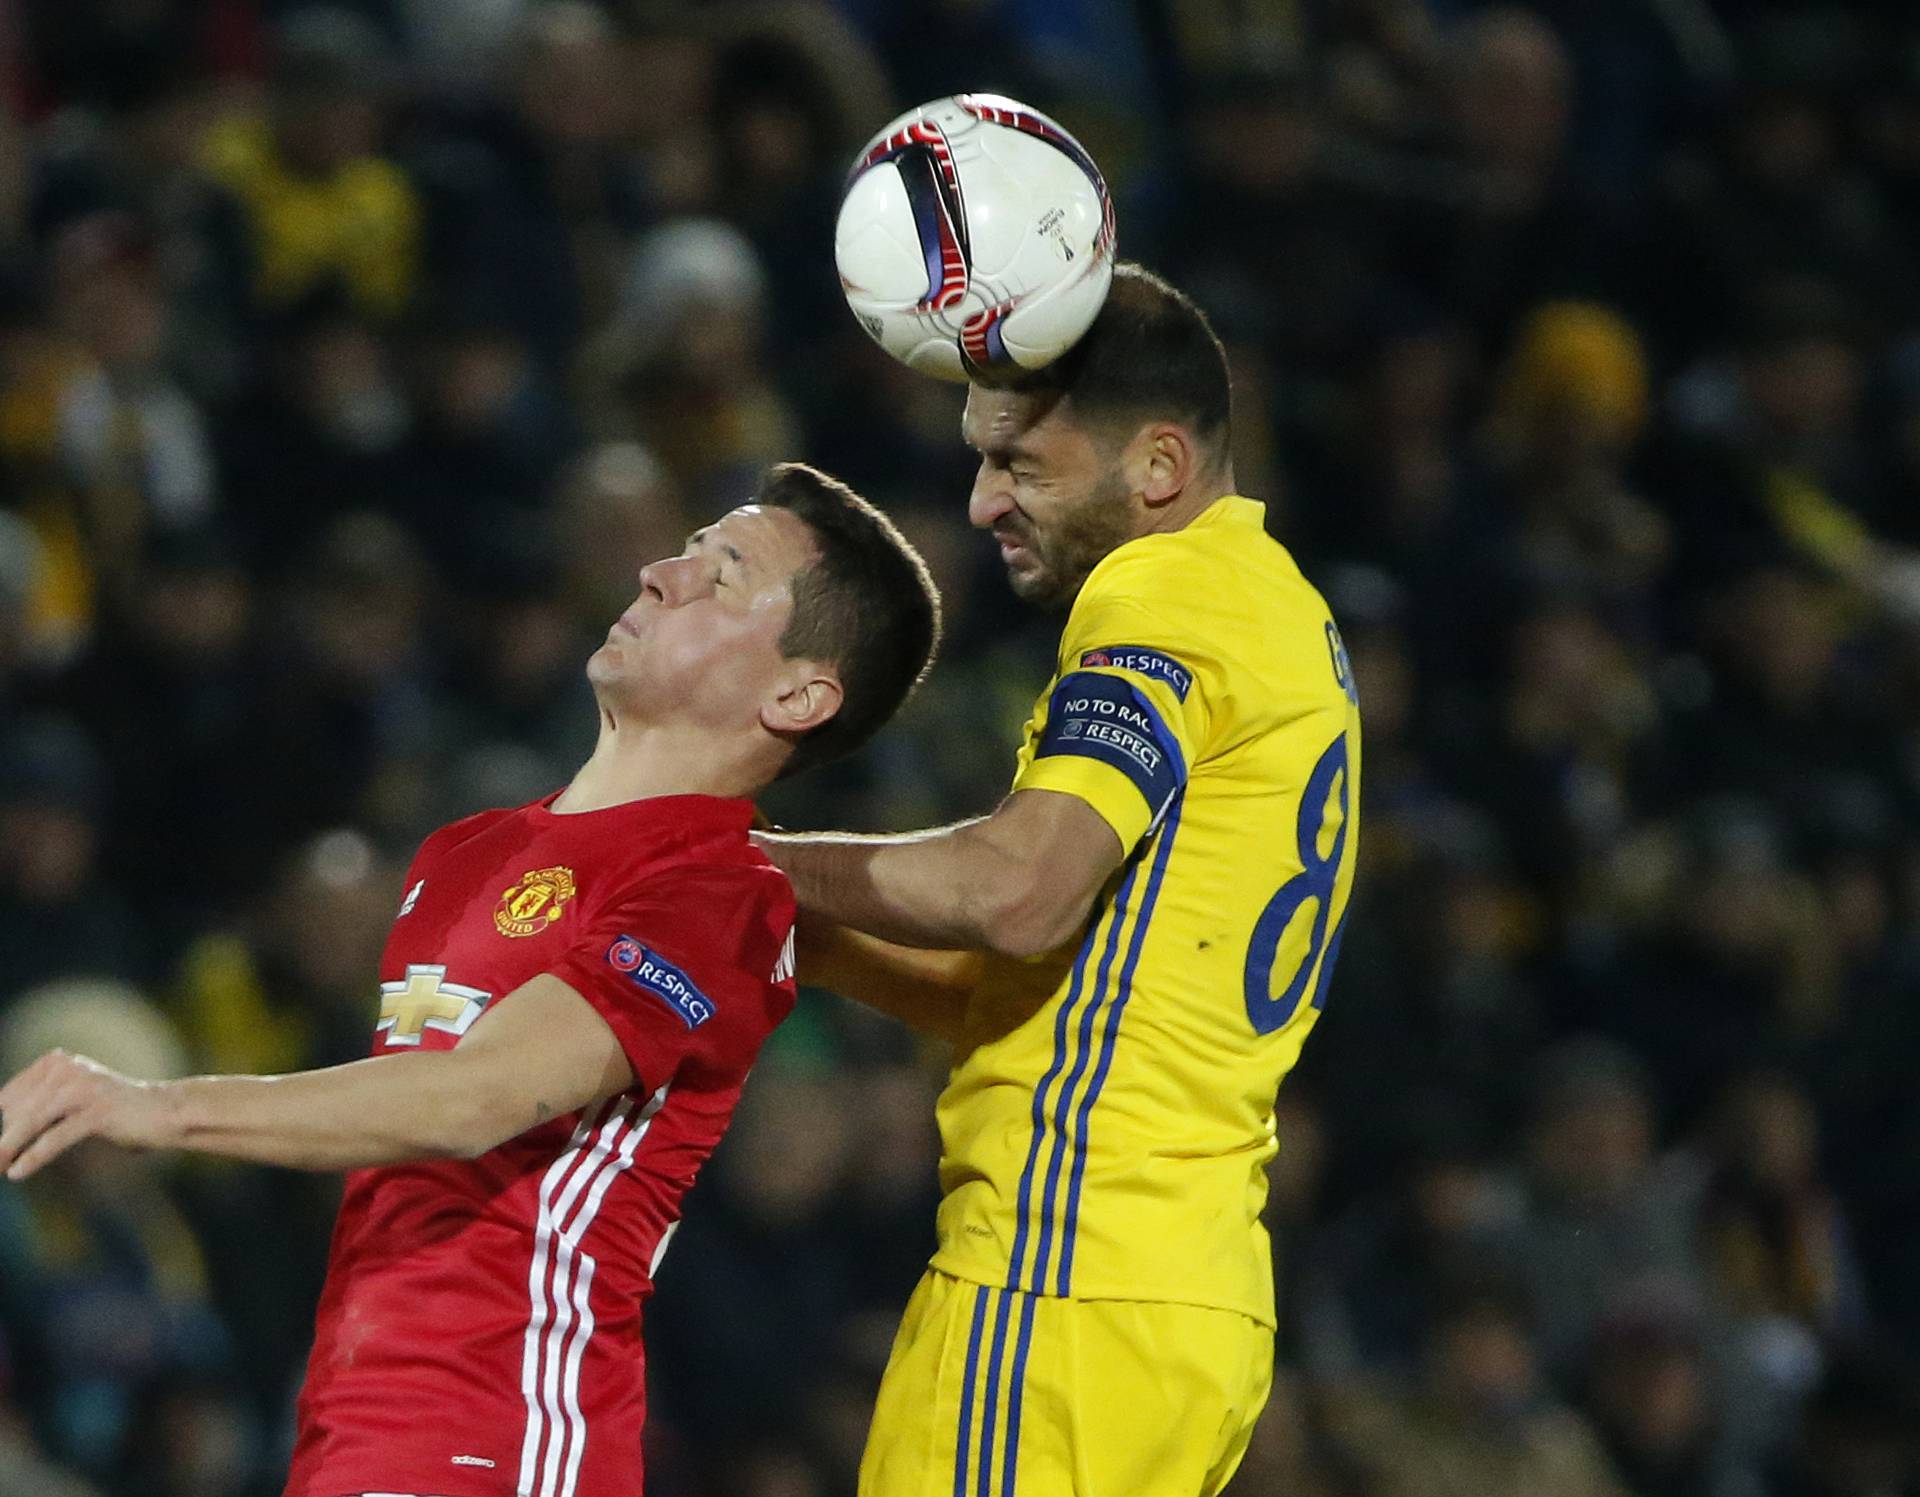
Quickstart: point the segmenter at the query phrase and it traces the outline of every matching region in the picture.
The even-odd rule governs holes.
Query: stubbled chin
[[[1077,588],[1063,588],[1056,574],[1036,565],[1031,565],[1023,569],[1008,568],[1009,583],[1016,596],[1023,601],[1046,610],[1058,610],[1069,605]]]
[[[1012,586],[1015,596],[1023,602],[1043,609],[1052,607],[1057,602],[1053,591],[1041,578],[1031,577],[1024,579],[1013,579]]]

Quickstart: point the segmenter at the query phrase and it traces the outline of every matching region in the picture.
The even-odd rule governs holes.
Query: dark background
[[[934,681],[861,760],[781,790],[785,824],[905,827],[991,806],[1058,626],[1011,603],[988,545],[966,531],[957,392],[891,367],[844,313],[831,270],[831,213],[849,153],[900,106],[958,88],[998,88],[1055,113],[1099,156],[1118,195],[1121,249],[1188,286],[1213,316],[1235,363],[1239,476],[1342,619],[1365,705],[1367,841],[1342,969],[1280,1113],[1271,1213],[1282,1285],[1280,1382],[1235,1493],[1391,1497],[1890,1497],[1918,1489],[1920,1077],[1920,27],[1909,6],[1709,0],[1186,0],[657,6],[378,0],[323,13],[233,0],[14,0],[0,9],[0,1069],[58,1041],[144,1071],[319,1066],[365,1051],[374,968],[412,847],[444,819],[561,784],[592,742],[581,664],[652,558],[741,497],[768,460],[816,460],[890,508],[926,550],[947,590],[951,641]],[[773,1042],[667,1262],[648,1326],[654,1497],[846,1493],[894,1320],[930,1247],[939,1062],[891,1026],[815,994]],[[207,1497],[276,1492],[335,1192],[332,1180],[90,1148],[0,1204],[0,1495]]]

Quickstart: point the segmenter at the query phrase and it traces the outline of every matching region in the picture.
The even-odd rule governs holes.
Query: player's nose
[[[663,570],[665,563],[660,560],[642,566],[638,575],[642,600],[651,598],[657,601],[666,601],[666,575]]]
[[[661,601],[670,606],[679,606],[697,599],[711,592],[716,584],[718,567],[710,556],[693,554],[663,559],[650,564],[641,571],[642,591],[657,591]]]
[[[968,515],[971,525],[980,529],[990,529],[1013,508],[1013,487],[1010,475],[983,462],[976,474],[969,500]]]
[[[658,560],[643,567],[639,575],[643,597],[650,596],[669,606],[675,606],[685,601],[689,592],[694,558],[682,556]]]

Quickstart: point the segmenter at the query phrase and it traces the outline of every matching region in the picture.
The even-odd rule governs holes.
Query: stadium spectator
[[[1830,11],[1825,25],[1807,26],[1789,13],[1756,17],[1737,39],[1738,86],[1711,118],[1704,139],[1675,154],[1667,176],[1673,280],[1650,288],[1664,336],[1677,348],[1710,344],[1734,331],[1743,314],[1741,302],[1760,286],[1785,279],[1810,279],[1840,285],[1901,315],[1913,310],[1899,284],[1899,250],[1871,183],[1849,158],[1837,104],[1855,67],[1820,38],[1845,38],[1846,23]]]
[[[611,310],[623,250],[647,218],[646,185],[628,149],[639,99],[622,83],[629,48],[604,9],[582,0],[527,8],[482,72],[495,86],[448,100],[417,129],[404,154],[425,206],[425,262],[437,297],[460,307],[488,310],[551,377],[565,375],[585,333]]]
[[[1799,1087],[1781,1076],[1761,1074],[1738,1081],[1722,1104],[1700,1207],[1703,1258],[1709,1281],[1736,1315],[1757,1320],[1786,1320],[1832,1342],[1856,1341],[1865,1333],[1867,1311],[1846,1217],[1819,1176],[1817,1125],[1809,1099]]]
[[[357,308],[370,317],[389,320],[405,310],[418,285],[422,211],[415,188],[382,150],[397,63],[374,25],[345,8],[318,5],[288,14],[274,37],[265,108],[259,115],[239,114],[214,127],[206,144],[208,170],[234,194],[246,215],[252,271],[251,302],[260,312],[282,308],[333,282],[347,290]]]
[[[1553,1400],[1543,1380],[1526,1313],[1515,1296],[1499,1283],[1469,1281],[1450,1290],[1426,1329],[1422,1377],[1405,1393],[1352,1397],[1334,1416],[1334,1428],[1352,1460],[1369,1474],[1368,1490],[1391,1497],[1619,1497],[1622,1492],[1590,1427],[1576,1414]]]
[[[1529,1294],[1542,1364],[1561,1385],[1583,1363],[1600,1320],[1621,1295],[1647,1280],[1696,1282],[1696,1252],[1687,1221],[1655,1167],[1658,1119],[1645,1071],[1629,1051],[1594,1037],[1576,1036],[1550,1049],[1537,1063],[1522,1185],[1523,1204],[1506,1250]]]
[[[139,586],[104,611],[86,649],[49,689],[100,748],[113,789],[114,814],[103,827],[102,861],[113,884],[140,890],[145,920],[164,933],[164,951],[190,940],[196,923],[230,907],[257,875],[229,837],[217,833],[225,800],[224,767],[244,749],[257,689],[252,670],[255,587],[227,530],[206,522],[151,535],[143,548]]]
[[[1527,317],[1496,381],[1486,435],[1488,476],[1511,538],[1498,569],[1505,584],[1579,596],[1607,607],[1622,622],[1651,630],[1648,606],[1669,560],[1670,540],[1664,517],[1629,487],[1624,468],[1645,429],[1651,393],[1649,371],[1637,329],[1613,312],[1590,303],[1559,302],[1540,305]]]
[[[1483,1123],[1443,1094],[1406,1106],[1400,1128],[1402,1138],[1394,1181],[1362,1197],[1324,1229],[1283,1310],[1283,1318],[1297,1324],[1299,1365],[1319,1384],[1336,1386],[1372,1375],[1412,1376],[1420,1365],[1425,1335],[1447,1292],[1474,1265],[1494,1257],[1502,1230],[1510,1228],[1516,1202],[1490,1167]]]
[[[98,858],[110,791],[104,762],[81,730],[67,719],[37,714],[16,719],[0,738],[0,894],[18,916],[0,928],[0,1005],[39,982],[91,973],[136,980],[149,974],[150,956],[145,934],[134,911],[102,877]]]
[[[356,509],[375,508],[411,520],[416,518],[407,479],[407,443],[416,422],[415,395],[402,377],[400,348],[336,286],[316,290],[274,316],[264,327],[256,348],[261,373],[224,412],[216,437],[231,527],[255,570],[279,580],[332,521]]]
[[[493,531],[526,531],[546,523],[537,513],[542,495],[579,444],[576,418],[562,396],[562,389],[507,319],[494,312],[450,307],[428,321],[413,343],[417,359],[413,385],[418,419],[404,452],[405,512],[416,535],[448,543],[450,569],[469,568],[479,559],[473,554]]]
[[[714,509],[743,487],[748,474],[792,448],[797,438],[793,418],[764,361],[767,280],[754,246],[736,229],[716,220],[686,220],[653,230],[635,246],[615,316],[591,355],[598,379],[602,426],[608,435],[641,440],[659,459],[691,502],[703,511]]]
[[[1570,59],[1557,32],[1533,11],[1517,6],[1492,6],[1464,17],[1444,38],[1443,127],[1453,179],[1433,231],[1434,287],[1451,311],[1497,333],[1512,325],[1518,311],[1550,293],[1568,290],[1563,279],[1598,249],[1600,225],[1587,218],[1564,177],[1564,150],[1573,97]]]
[[[1597,1331],[1587,1374],[1584,1405],[1622,1482],[1639,1497],[1729,1497],[1753,1490],[1754,1472],[1723,1455],[1715,1382],[1698,1319],[1679,1307],[1656,1300],[1643,1309],[1611,1315]]]
[[[70,223],[49,245],[45,334],[21,360],[7,445],[56,568],[61,620],[73,640],[83,639],[98,606],[132,586],[140,549],[150,533],[203,520],[210,512],[218,483],[201,412],[173,382],[163,359],[170,305],[154,270],[151,244],[141,224],[125,215],[102,213]]]

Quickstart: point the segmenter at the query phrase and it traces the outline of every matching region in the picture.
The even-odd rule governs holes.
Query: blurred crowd
[[[453,815],[545,794],[586,754],[595,723],[580,667],[649,560],[740,498],[767,461],[814,460],[887,506],[925,550],[949,598],[950,643],[929,687],[860,760],[783,788],[768,808],[784,825],[906,826],[990,807],[1058,626],[1011,603],[989,548],[967,532],[958,392],[891,367],[840,306],[830,258],[835,198],[852,149],[904,104],[969,87],[1010,92],[1058,115],[1102,160],[1119,199],[1120,247],[1196,293],[1235,366],[1238,473],[1343,620],[1365,710],[1367,833],[1351,935],[1319,1029],[1282,1094],[1269,1215],[1283,1296],[1277,1393],[1233,1493],[1281,1497],[1897,1497],[1920,1489],[1920,23],[1901,0],[1238,0],[857,0],[669,5],[642,0],[6,0],[0,33],[0,1072],[60,1043],[145,1075],[318,1066],[365,1053],[375,965],[417,839]],[[886,1022],[814,993],[772,1044],[666,1264],[648,1324],[653,1497],[833,1497],[847,1492],[894,1320],[931,1247],[938,1057]],[[248,1497],[276,1493],[337,1187],[330,1179],[86,1148],[24,1189],[0,1188],[0,1497]]]

